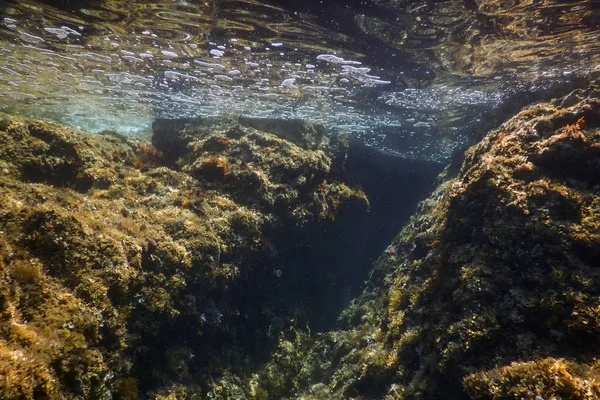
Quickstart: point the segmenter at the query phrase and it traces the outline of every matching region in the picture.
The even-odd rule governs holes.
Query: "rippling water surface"
[[[468,144],[478,127],[484,127],[498,109],[561,89],[566,90],[600,68],[600,1],[429,1],[379,0],[334,2],[309,0],[304,2],[255,0],[57,1],[17,0],[0,2],[0,111],[53,119],[92,131],[111,129],[130,134],[145,134],[154,119],[237,114],[256,117],[303,118],[349,131],[369,146],[406,157],[443,161],[456,149]]]

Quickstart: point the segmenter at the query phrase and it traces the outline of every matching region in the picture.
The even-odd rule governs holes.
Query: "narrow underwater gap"
[[[301,227],[292,224],[292,219],[263,233],[267,241],[238,267],[243,278],[230,283],[227,288],[208,289],[200,284],[189,283],[181,302],[176,306],[181,314],[174,323],[164,320],[157,335],[139,338],[147,352],[135,363],[141,391],[149,391],[169,383],[156,375],[156,365],[164,365],[170,376],[182,382],[191,383],[199,377],[231,372],[242,375],[258,368],[269,360],[282,335],[289,330],[300,332],[325,332],[334,328],[339,315],[362,290],[371,270],[371,264],[388,245],[416,208],[417,202],[430,191],[438,174],[443,168],[442,164],[419,160],[409,160],[386,154],[365,146],[357,140],[349,140],[344,163],[333,167],[329,179],[340,181],[365,192],[371,204],[368,212],[359,204],[350,204],[340,208],[334,219],[325,217]],[[230,138],[241,134],[232,120],[210,118],[190,120],[156,120],[154,127],[153,145],[162,153],[162,160],[168,169],[181,170],[181,159],[188,157],[189,144],[198,137],[225,129]],[[233,319],[221,319],[221,315],[230,315],[235,311],[240,316]],[[280,136],[290,135],[294,128],[289,126]],[[276,215],[283,215],[289,210],[278,210]],[[140,316],[134,320],[149,320]],[[233,193],[233,198],[244,195]]]
[[[297,305],[292,308],[305,310],[305,317],[312,331],[325,332],[334,328],[339,315],[362,291],[372,269],[372,264],[382,253],[416,209],[417,203],[429,193],[445,164],[422,160],[411,160],[388,154],[366,146],[357,140],[351,140],[344,167],[336,172],[341,180],[364,191],[370,203],[369,211],[365,213],[352,207],[340,210],[334,221],[322,220],[305,230],[290,230],[272,245],[280,256],[273,264],[273,277],[281,297]]]
[[[362,187],[370,202],[370,211],[357,220],[352,217],[341,219],[341,223],[330,228],[324,227],[317,234],[312,236],[311,252],[307,255],[311,261],[337,278],[333,287],[322,294],[323,301],[317,303],[321,307],[312,307],[319,315],[314,318],[314,329],[318,331],[328,331],[335,327],[337,318],[353,299],[361,294],[372,270],[372,264],[382,253],[415,211],[418,202],[430,192],[438,175],[444,169],[444,164],[422,160],[411,160],[387,154],[367,146],[358,141],[352,141],[349,147],[344,174],[349,184]]]

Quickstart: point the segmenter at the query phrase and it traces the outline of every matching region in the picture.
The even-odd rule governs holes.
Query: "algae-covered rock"
[[[371,285],[340,317],[340,330],[319,335],[292,371],[298,398],[312,399],[311,384],[326,385],[332,399],[418,399],[599,398],[596,358],[600,356],[600,324],[597,316],[600,281],[598,266],[600,255],[600,100],[591,99],[566,107],[542,104],[525,109],[466,152],[464,163],[455,177],[447,178],[428,199],[421,203],[419,210],[376,263]]]
[[[177,122],[176,129],[166,121],[157,121],[154,126],[155,132],[153,142],[176,167],[188,173],[199,181],[200,185],[208,189],[222,189],[238,203],[270,213],[275,213],[279,217],[301,223],[313,217],[324,218],[334,216],[343,202],[350,199],[357,199],[364,204],[364,195],[360,192],[338,184],[335,180],[342,175],[348,144],[341,135],[326,135],[324,128],[302,121],[282,121],[241,118],[241,122],[231,121],[227,124],[222,121],[196,119]]]
[[[545,359],[527,362],[514,362],[506,366],[487,371],[481,371],[467,376],[464,380],[465,389],[472,399],[507,399],[511,398],[554,399],[566,398],[577,399],[597,399],[600,395],[600,375],[597,369],[597,361],[592,365],[580,364],[570,361],[550,357]]]
[[[276,346],[279,333],[285,327],[308,322],[302,301],[291,303],[278,277],[294,272],[280,269],[283,258],[272,243],[325,222],[332,228],[334,217],[344,210],[351,216],[366,212],[368,203],[362,191],[349,188],[332,171],[334,148],[306,149],[273,134],[242,127],[210,130],[177,148],[177,164],[170,163],[171,149],[126,139],[113,133],[90,135],[53,124],[1,115],[0,122],[0,338],[0,398],[100,398],[133,399],[155,395],[159,398],[197,398],[212,393],[235,397],[243,385],[219,388],[219,379],[242,382],[236,375],[253,366],[271,346]],[[178,124],[171,125],[175,142]]]
[[[239,121],[197,121],[157,122],[154,146],[112,134],[90,135],[43,122],[2,117],[0,127],[0,277],[0,392],[2,398],[29,398],[284,399],[408,399],[599,398],[597,363],[600,333],[598,314],[600,239],[600,100],[563,101],[536,105],[522,111],[465,153],[463,165],[453,174],[449,168],[436,189],[376,263],[363,294],[342,313],[338,330],[310,333],[315,309],[326,308],[328,286],[344,272],[336,267],[324,271],[307,255],[324,232],[342,226],[369,206],[362,192],[343,183],[345,140],[323,134],[311,142],[291,140],[314,131],[308,124],[282,135],[281,126],[264,120],[265,131]]]

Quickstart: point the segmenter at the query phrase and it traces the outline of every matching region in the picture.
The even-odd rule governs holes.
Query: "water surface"
[[[550,96],[555,90],[568,90],[600,66],[598,2],[522,1],[427,1],[379,0],[342,2],[242,0],[176,1],[50,1],[18,0],[0,2],[0,111],[52,119],[94,132],[109,129],[132,135],[148,134],[153,119],[229,115],[275,118],[302,118],[351,132],[359,140],[382,151],[410,158],[443,161],[456,150],[470,143],[501,107]]]

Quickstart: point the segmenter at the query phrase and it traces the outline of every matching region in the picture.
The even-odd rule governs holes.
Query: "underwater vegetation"
[[[289,349],[276,356],[259,377],[267,387],[285,378],[298,394],[290,397],[308,399],[333,398],[381,399],[426,398],[599,398],[596,361],[598,354],[597,294],[598,290],[597,262],[600,250],[598,231],[600,222],[598,189],[600,102],[596,99],[583,100],[580,90],[552,103],[531,106],[504,124],[467,152],[458,173],[450,168],[440,177],[441,183],[375,265],[374,275],[379,275],[340,317],[340,330],[319,334],[316,338],[296,345],[296,361]],[[293,372],[285,376],[286,363]]]
[[[464,161],[458,170],[447,169],[440,177],[440,184],[375,264],[374,277],[363,293],[340,317],[340,329],[318,335],[303,352],[291,380],[299,399],[509,399],[520,398],[553,399],[600,399],[597,365],[600,345],[599,301],[600,215],[600,99],[580,100],[584,92],[575,92],[565,98],[528,107],[488,135],[465,153]],[[261,376],[268,384],[276,379],[265,372]]]
[[[344,182],[348,144],[344,135],[327,134],[319,127],[302,121],[199,119],[154,122],[152,143],[125,138],[113,132],[91,135],[51,123],[2,115],[0,119],[0,371],[0,397],[10,399],[307,399],[600,399],[598,368],[600,329],[600,101],[596,85],[561,98],[524,109],[465,152],[462,162],[451,165],[438,178],[438,186],[378,259],[362,294],[340,315],[337,328],[313,333],[315,309],[325,308],[335,282],[347,271],[338,267],[326,270],[297,254],[323,251],[332,244],[317,245],[316,232],[331,231],[333,236],[345,235],[348,224],[366,213],[370,205],[363,191]]]
[[[0,376],[0,397],[4,399],[39,399],[100,398],[129,399],[154,397],[181,398],[177,393],[219,393],[218,376],[243,372],[270,346],[276,346],[280,331],[305,323],[300,302],[291,302],[279,283],[279,277],[294,272],[285,270],[273,242],[285,240],[291,230],[301,231],[323,223],[333,226],[336,214],[358,215],[367,212],[368,202],[362,191],[348,187],[331,173],[347,147],[343,138],[326,137],[308,149],[271,133],[235,124],[219,129],[202,130],[200,121],[188,121],[181,131],[174,130],[175,124],[158,126],[154,144],[127,139],[109,131],[95,136],[50,123],[1,115],[0,120]],[[161,131],[180,139],[177,150],[161,142]],[[304,126],[304,134],[310,134],[313,126]]]
[[[429,0],[397,1],[124,1],[19,0],[0,3],[0,399],[203,400],[399,400],[600,399],[600,53],[598,0],[565,1]],[[92,134],[56,124],[3,113],[49,118],[92,129],[118,126],[121,132],[144,134],[153,119],[151,141],[110,132]],[[400,232],[413,204],[455,150],[462,150],[437,179],[436,186]],[[160,120],[164,117],[224,114],[247,116]],[[325,121],[326,127],[290,117]],[[335,126],[352,131],[353,137],[335,131]]]

